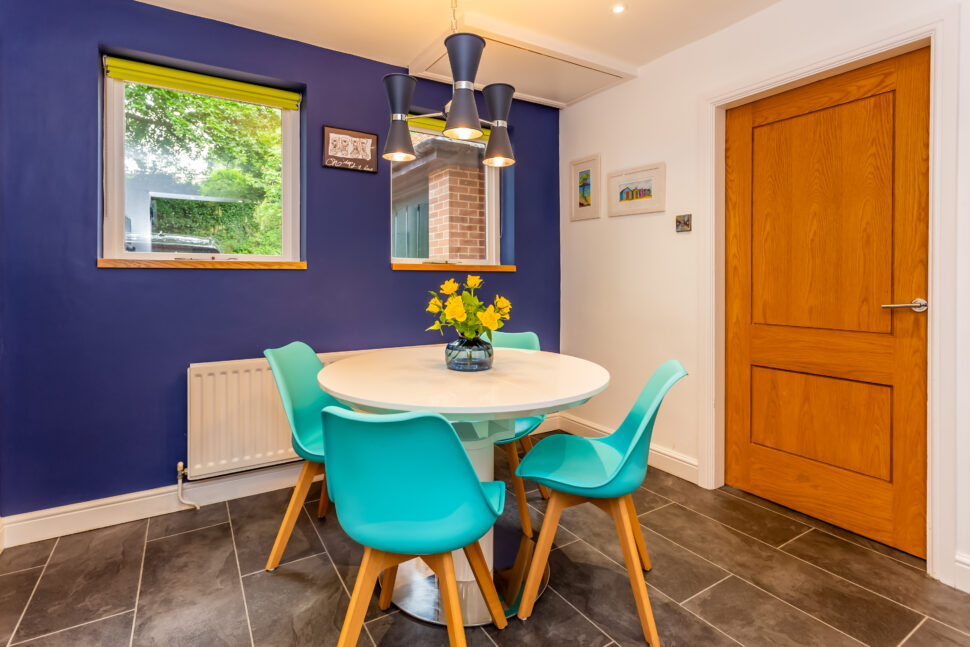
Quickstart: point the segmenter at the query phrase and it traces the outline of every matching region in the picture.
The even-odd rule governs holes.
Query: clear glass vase
[[[493,356],[493,349],[491,344],[480,337],[469,339],[460,336],[459,338],[447,344],[445,351],[446,365],[448,369],[467,372],[488,370],[492,366]]]

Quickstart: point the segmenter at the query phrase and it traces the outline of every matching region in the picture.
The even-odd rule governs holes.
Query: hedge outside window
[[[299,179],[299,94],[281,90],[105,56],[105,209],[102,246],[104,258],[137,260],[298,261],[300,251]]]

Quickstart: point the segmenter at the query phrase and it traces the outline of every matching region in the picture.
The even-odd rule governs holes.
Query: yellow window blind
[[[232,80],[156,65],[109,56],[104,56],[105,73],[110,77],[121,80],[230,99],[291,110],[298,110],[301,97],[300,93]]]
[[[443,132],[445,127],[446,121],[442,119],[421,117],[411,114],[408,119],[408,123],[409,127],[417,127],[433,131]],[[473,140],[465,140],[471,143],[478,142],[486,142],[490,134],[490,129],[486,127],[482,127],[483,137]]]

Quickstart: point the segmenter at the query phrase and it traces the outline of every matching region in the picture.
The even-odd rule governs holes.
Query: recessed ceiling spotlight
[[[612,12],[615,14],[619,14],[625,11],[626,8],[624,4],[620,3],[616,4],[612,7]]]

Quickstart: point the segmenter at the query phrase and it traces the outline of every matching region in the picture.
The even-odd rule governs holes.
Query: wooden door
[[[926,312],[880,307],[927,297],[929,56],[928,47],[727,111],[726,125],[726,483],[921,557],[926,554]]]

